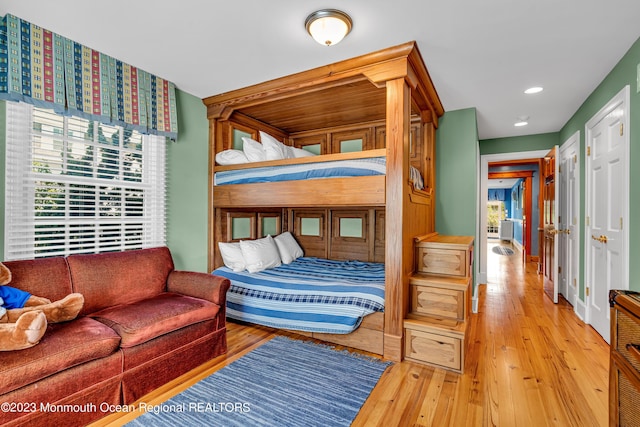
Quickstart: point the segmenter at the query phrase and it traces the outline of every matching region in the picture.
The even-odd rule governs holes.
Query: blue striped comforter
[[[313,332],[344,334],[350,333],[359,326],[364,316],[384,309],[384,264],[355,261],[339,261],[308,257],[302,257],[289,264],[255,273],[243,272],[237,273],[226,267],[214,270],[212,274],[227,277],[231,282],[231,287],[227,295],[227,316],[234,319],[277,328]]]
[[[254,183],[326,178],[364,176],[382,175],[386,174],[386,157],[381,157],[311,163],[297,164],[225,171],[215,173],[214,180],[215,185]]]

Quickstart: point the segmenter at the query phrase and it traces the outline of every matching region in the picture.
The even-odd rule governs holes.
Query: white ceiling
[[[353,0],[328,2],[315,0],[239,0],[229,1],[181,0],[112,0],[105,2],[78,0],[0,0],[0,15],[10,13],[145,70],[175,82],[179,89],[202,98],[410,41],[416,40],[446,111],[476,107],[480,139],[558,131],[625,53],[640,35],[640,0],[394,0]],[[348,13],[354,21],[353,32],[337,46],[322,47],[307,35],[304,26],[305,17],[313,11],[327,7],[338,8]],[[534,84],[546,88],[538,95],[524,95],[523,91]],[[518,116],[529,116],[529,126],[517,129],[513,125]]]
[[[488,182],[488,188],[491,189],[509,189],[513,187],[513,186],[520,180],[516,178],[510,179],[501,178],[499,179],[489,179]]]

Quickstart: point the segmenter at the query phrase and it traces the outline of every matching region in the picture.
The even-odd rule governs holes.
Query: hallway
[[[592,328],[581,321],[564,298],[555,306],[542,291],[542,277],[536,273],[537,264],[529,263],[524,266],[520,253],[510,256],[499,255],[491,250],[495,242],[488,244],[488,284],[480,287],[479,311],[472,325],[472,335],[476,340],[469,355],[465,379],[469,373],[476,381],[483,377],[483,407],[485,411],[481,425],[520,425],[603,426],[608,424],[608,345]]]

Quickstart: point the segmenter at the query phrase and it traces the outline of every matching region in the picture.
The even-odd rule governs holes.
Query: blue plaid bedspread
[[[386,175],[386,157],[380,157],[369,158],[323,162],[252,168],[219,172],[215,173],[214,180],[214,185],[257,183],[326,178]]]
[[[277,328],[313,332],[344,334],[350,333],[360,325],[363,317],[376,311],[384,311],[384,264],[355,261],[339,261],[308,257],[302,257],[289,264],[255,273],[243,272],[234,272],[226,267],[215,269],[212,274],[229,278],[232,286],[227,294],[227,316],[233,319]]]

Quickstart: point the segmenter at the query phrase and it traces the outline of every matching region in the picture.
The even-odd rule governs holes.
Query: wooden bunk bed
[[[305,255],[336,259],[352,259],[385,263],[385,312],[368,315],[357,330],[348,335],[312,334],[318,338],[382,354],[387,359],[399,361],[403,358],[403,322],[409,309],[409,278],[414,270],[414,238],[435,232],[435,130],[444,111],[415,42],[410,42],[362,56],[203,99],[210,124],[209,229],[209,271],[223,265],[217,243],[264,236],[268,219],[273,232],[291,231],[304,249]],[[384,156],[386,163],[386,174],[377,176],[346,177],[269,183],[214,185],[215,173],[269,165],[274,166]],[[291,146],[318,149],[320,156],[227,166],[216,165],[215,154],[236,147],[240,135],[258,140],[260,130]],[[355,219],[362,225],[362,236],[342,236],[337,231],[343,219]],[[322,232],[305,235],[299,225],[304,218],[316,218]],[[423,190],[416,189],[410,180],[411,166],[420,172],[424,183]],[[343,153],[341,147],[355,140],[363,151]],[[235,222],[248,224],[242,236],[236,235],[233,229]]]

